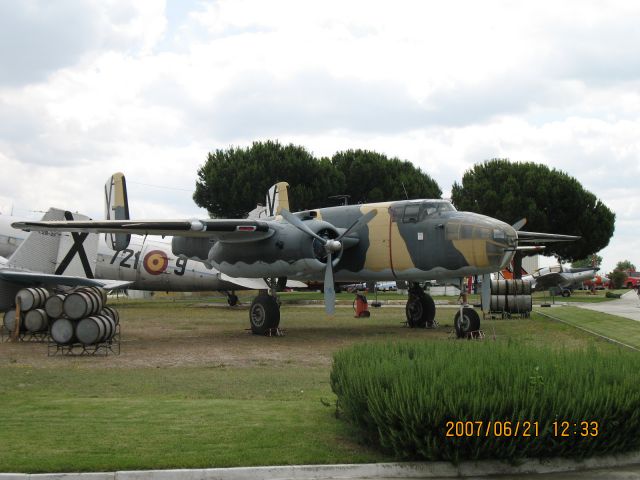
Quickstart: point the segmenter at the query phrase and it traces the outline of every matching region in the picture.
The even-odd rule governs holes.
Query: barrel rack
[[[18,334],[16,340],[20,342],[42,343],[46,343],[51,340],[47,331],[41,332],[33,332],[23,331]],[[8,342],[12,340],[12,333],[4,328],[4,326],[0,326],[0,343]]]
[[[99,356],[120,355],[120,342],[121,338],[120,331],[120,325],[117,323],[115,334],[110,340],[103,342],[94,344],[86,345],[79,343],[73,343],[66,345],[58,344],[49,337],[47,356]]]

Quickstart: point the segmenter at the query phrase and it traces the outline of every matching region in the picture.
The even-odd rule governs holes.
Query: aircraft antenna
[[[409,200],[409,197],[406,189],[403,182],[401,182],[401,184],[402,186],[407,200]]]

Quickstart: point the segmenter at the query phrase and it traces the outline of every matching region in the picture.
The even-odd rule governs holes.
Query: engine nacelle
[[[321,242],[288,223],[274,223],[270,226],[276,231],[271,237],[259,241],[241,244],[228,242],[217,242],[211,249],[209,259],[213,266],[229,276],[238,277],[261,278],[269,277],[310,278],[316,277],[321,278],[326,266],[326,253],[320,246]],[[311,220],[304,222],[313,232],[327,238],[336,238],[338,233],[332,225],[323,221]],[[339,255],[337,254],[332,258],[337,259]]]
[[[211,248],[215,243],[212,239],[197,237],[184,237],[174,236],[172,240],[172,253],[177,256],[185,256],[194,260],[207,261]]]

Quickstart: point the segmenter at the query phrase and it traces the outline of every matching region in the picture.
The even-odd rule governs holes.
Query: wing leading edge
[[[225,242],[251,242],[268,238],[274,234],[267,221],[247,220],[242,219],[232,220],[227,220],[207,219],[207,220],[157,220],[140,221],[128,220],[94,221],[75,221],[71,222],[59,221],[32,221],[16,222],[11,225],[15,228],[30,231],[59,231],[97,233],[124,233],[144,235],[199,237],[213,238],[217,241]]]

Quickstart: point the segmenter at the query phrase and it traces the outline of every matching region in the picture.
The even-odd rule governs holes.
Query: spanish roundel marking
[[[166,255],[163,251],[159,250],[153,250],[148,252],[145,256],[143,261],[143,265],[145,269],[149,274],[154,275],[158,275],[163,273],[166,269],[168,265],[168,259]]]

